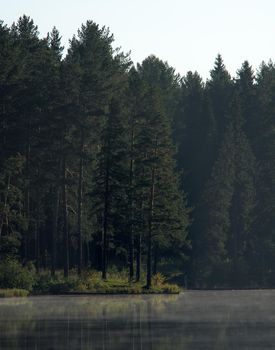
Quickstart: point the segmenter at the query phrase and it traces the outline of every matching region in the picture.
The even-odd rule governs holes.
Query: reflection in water
[[[225,292],[188,292],[178,296],[106,296],[68,297],[64,296],[34,297],[26,299],[0,299],[0,350],[13,349],[61,349],[140,350],[161,350],[234,349],[273,349],[275,342],[275,291],[227,291]]]

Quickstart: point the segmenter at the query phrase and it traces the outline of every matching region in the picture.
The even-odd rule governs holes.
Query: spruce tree
[[[216,135],[216,146],[218,150],[222,139],[227,126],[229,123],[228,119],[232,93],[232,81],[230,75],[226,69],[222,58],[220,54],[216,58],[214,68],[210,72],[210,80],[207,81],[206,88],[208,94],[215,123]]]
[[[274,285],[275,258],[274,260],[275,253],[273,248],[274,244],[274,190],[275,167],[274,156],[274,113],[275,109],[274,98],[275,76],[275,64],[271,62],[262,64],[257,75],[257,91],[259,111],[257,115],[257,143],[255,140],[257,160],[259,164],[259,170],[257,192],[257,215],[254,226],[257,233],[257,239],[255,253],[255,257],[251,263],[254,269],[258,283],[262,285]]]
[[[243,279],[246,271],[246,265],[250,247],[253,240],[253,236],[251,230],[254,206],[255,206],[255,160],[247,138],[242,129],[243,121],[239,104],[237,97],[231,108],[230,124],[227,129],[217,160],[214,166],[212,174],[205,191],[203,209],[205,219],[202,222],[198,246],[198,250],[196,254],[198,264],[197,266],[202,283],[213,285],[217,284],[226,285],[229,283],[236,285],[243,283],[249,283]]]

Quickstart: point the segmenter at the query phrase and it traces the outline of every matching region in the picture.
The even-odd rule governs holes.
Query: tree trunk
[[[66,174],[66,162],[65,155],[63,155],[62,174],[62,190],[63,210],[63,244],[64,254],[63,258],[64,272],[64,277],[68,277],[69,271],[69,243],[68,222],[68,216],[67,199],[67,195]]]
[[[10,176],[9,174],[7,181],[7,185],[4,198],[4,203],[3,212],[1,213],[0,226],[0,236],[1,238],[4,222],[6,214],[7,203],[9,190],[10,186]]]
[[[155,182],[155,167],[152,168],[151,181],[150,199],[149,206],[149,210],[148,231],[148,240],[147,245],[148,243],[147,250],[147,282],[146,287],[148,290],[151,286],[152,274],[152,226],[153,214],[154,202]]]
[[[152,276],[152,234],[153,214],[154,206],[155,186],[155,175],[156,169],[154,164],[151,171],[151,185],[150,194],[149,209],[148,230],[148,243],[147,252],[147,282],[146,287],[148,290],[151,286]],[[156,136],[154,153],[154,157],[156,160],[157,152],[157,146],[158,140]]]
[[[84,144],[83,133],[82,131],[81,140],[80,158],[79,163],[79,171],[78,192],[78,210],[77,217],[78,237],[78,275],[81,275],[82,272],[83,262],[82,239],[82,214],[83,194],[83,152]]]
[[[87,261],[86,265],[88,269],[90,266],[90,243],[88,240],[86,243],[87,257]]]
[[[109,162],[107,161],[106,171],[105,188],[104,203],[103,224],[103,232],[102,253],[102,278],[105,279],[107,278],[107,260],[108,240],[108,225],[109,205]]]
[[[157,260],[158,258],[157,249],[158,248],[154,247],[154,255],[153,270],[153,275],[156,275],[157,273]]]
[[[238,263],[239,255],[239,244],[241,228],[240,218],[241,208],[240,206],[241,200],[240,196],[241,190],[237,185],[233,195],[232,202],[231,214],[232,230],[233,237],[232,240],[233,240],[232,244],[233,248],[232,247],[233,263],[233,271],[232,282],[234,286],[234,287],[238,287],[240,282],[238,277],[239,269]]]
[[[59,183],[56,188],[55,201],[54,209],[53,222],[52,239],[52,243],[51,262],[51,275],[54,276],[55,276],[56,264],[56,250],[58,225],[59,207]]]
[[[141,218],[142,225],[143,226],[139,227],[139,231],[137,235],[136,248],[136,282],[138,282],[140,281],[141,273],[141,231],[144,227],[144,223],[143,206],[143,200],[142,198],[140,206]]]
[[[60,181],[62,169],[62,157],[59,161],[58,167],[56,190],[54,207],[53,220],[52,241],[51,263],[51,275],[53,276],[55,275],[56,265],[56,259],[57,245],[58,225],[59,212],[60,198]]]
[[[40,202],[39,195],[37,192],[37,208],[35,226],[35,238],[36,264],[36,269],[39,274],[40,271],[41,263],[41,259],[40,248],[41,250],[40,241]]]
[[[138,232],[137,236],[136,257],[136,282],[138,282],[140,281],[141,269],[141,234],[142,233]]]
[[[30,121],[28,124],[27,138],[26,151],[26,165],[25,186],[25,207],[26,227],[24,241],[24,257],[26,261],[28,260],[29,246],[30,242],[29,238],[30,222],[30,154],[31,150],[30,139]]]
[[[133,280],[134,276],[134,243],[133,222],[133,177],[134,161],[133,157],[134,143],[134,126],[133,121],[132,119],[131,132],[131,151],[130,149],[131,155],[130,164],[129,185],[129,213],[130,221],[129,248],[129,281]]]

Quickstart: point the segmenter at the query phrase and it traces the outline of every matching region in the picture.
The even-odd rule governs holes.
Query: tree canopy
[[[110,268],[127,269],[130,282],[139,281],[142,274],[146,273],[147,288],[151,286],[153,276],[159,271],[174,279],[188,280],[193,287],[225,287],[274,286],[275,266],[274,204],[275,200],[274,116],[275,110],[275,66],[273,62],[263,63],[255,73],[247,60],[242,64],[235,78],[231,77],[220,54],[216,58],[208,80],[204,82],[198,72],[188,72],[183,78],[167,63],[152,54],[134,66],[129,55],[115,47],[114,37],[108,29],[88,20],[70,41],[68,52],[64,55],[60,34],[56,26],[42,39],[32,18],[23,15],[10,28],[0,21],[0,259],[17,259],[23,266],[33,261],[38,272],[42,269],[50,269],[53,277],[58,269],[63,269],[66,278],[75,267],[79,275],[91,268],[101,271],[103,279],[107,279]]]

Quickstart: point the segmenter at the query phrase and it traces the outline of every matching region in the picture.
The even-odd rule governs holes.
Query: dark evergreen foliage
[[[64,269],[64,275],[68,276],[74,267],[80,276],[85,269],[94,268],[102,271],[102,279],[108,278],[108,269],[113,265],[120,269],[127,267],[130,281],[139,280],[145,271],[149,289],[154,275],[159,271],[166,273],[171,277],[188,280],[193,287],[263,287],[274,286],[275,268],[274,202],[275,194],[275,118],[275,68],[273,62],[263,63],[256,75],[246,60],[242,65],[235,79],[231,79],[220,54],[216,59],[208,81],[204,83],[197,72],[189,72],[182,78],[167,63],[152,55],[135,67],[127,54],[114,47],[114,39],[107,28],[101,28],[92,21],[86,21],[70,42],[68,53],[64,57],[59,31],[54,27],[46,38],[40,38],[38,30],[32,19],[24,15],[9,28],[0,21],[0,260],[15,259],[23,265],[34,260],[37,271],[50,268],[53,277],[58,269]]]

